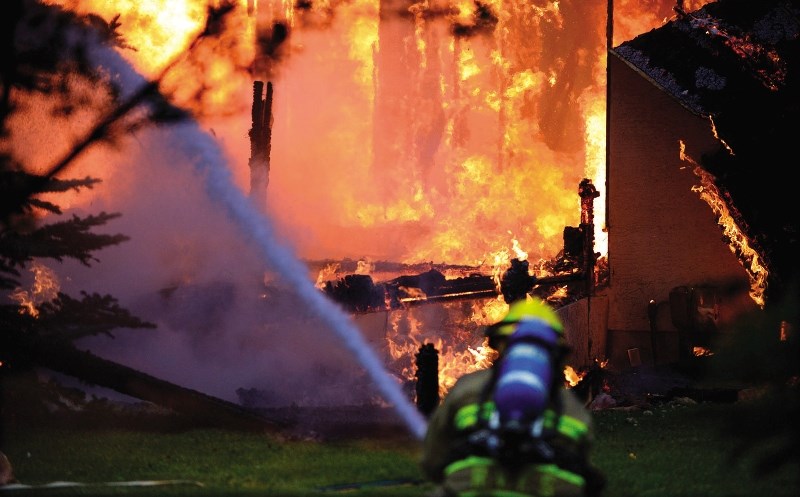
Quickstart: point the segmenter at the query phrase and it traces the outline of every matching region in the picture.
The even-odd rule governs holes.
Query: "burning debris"
[[[577,271],[538,277],[531,274],[527,260],[512,259],[509,268],[503,272],[499,288],[495,276],[478,274],[449,279],[440,271],[435,268],[421,274],[405,275],[386,281],[375,283],[370,275],[349,274],[335,281],[326,281],[321,290],[351,313],[358,313],[405,309],[417,305],[464,299],[478,299],[501,296],[509,302],[529,294],[538,296],[562,305],[585,297],[584,289],[575,283],[583,283],[586,278],[583,271]],[[544,266],[564,268],[567,263],[561,258]],[[559,291],[567,288],[566,292]]]
[[[386,333],[387,350],[394,361],[386,366],[408,385],[415,383],[417,407],[425,414],[438,402],[439,396],[445,394],[458,376],[469,370],[487,367],[491,361],[487,346],[472,348],[471,342],[485,339],[460,330],[463,324],[456,321],[445,323],[446,328],[425,336],[418,334],[420,323],[411,317],[407,331],[401,332],[396,316],[390,318],[390,311],[409,310],[420,305],[472,300],[476,306],[490,307],[500,303],[501,299],[507,304],[530,295],[543,299],[558,307],[590,295],[598,282],[606,279],[596,272],[604,268],[594,250],[593,199],[599,196],[591,182],[584,178],[578,189],[581,200],[581,226],[564,228],[564,248],[554,261],[542,261],[532,268],[523,251],[517,250],[518,257],[510,260],[507,265],[482,273],[480,268],[459,268],[470,274],[447,278],[448,266],[431,266],[428,270],[414,274],[404,274],[377,284],[368,273],[366,264],[359,266],[360,272],[346,275],[336,280],[323,280],[321,271],[317,287],[351,314],[387,312],[387,331],[391,320],[395,334]],[[441,379],[429,364],[434,361],[441,367]],[[413,354],[416,358],[415,370],[408,363]],[[447,354],[440,358],[438,353],[447,348]],[[433,389],[434,379],[439,388]],[[457,348],[463,353],[454,353]],[[487,311],[487,316],[495,313]]]
[[[746,66],[758,76],[764,86],[772,91],[778,90],[785,82],[787,69],[785,62],[781,59],[776,50],[765,43],[761,43],[759,39],[774,41],[776,37],[776,30],[790,29],[796,31],[797,27],[791,25],[788,21],[789,17],[777,15],[777,11],[757,25],[754,35],[743,32],[739,27],[728,25],[722,20],[714,17],[707,8],[690,13],[676,9],[680,16],[681,23],[676,23],[676,28],[687,30],[699,43],[711,46],[714,51],[719,51],[713,45],[717,40],[721,40],[725,47],[737,55]]]
[[[594,252],[594,220],[592,200],[599,195],[589,179],[584,179],[578,187],[581,198],[581,225],[577,227],[566,227],[563,232],[564,247],[555,260],[542,262],[535,269],[534,275],[528,260],[519,258],[511,259],[507,268],[502,269],[499,278],[495,269],[492,275],[480,274],[480,268],[473,268],[475,273],[455,278],[447,278],[443,272],[448,266],[433,267],[424,273],[404,275],[376,284],[369,274],[348,274],[335,281],[325,281],[317,284],[326,294],[350,312],[357,313],[404,309],[415,305],[453,300],[486,298],[502,296],[507,304],[531,294],[562,305],[591,294],[597,281],[604,278],[596,274],[597,264],[599,254]]]

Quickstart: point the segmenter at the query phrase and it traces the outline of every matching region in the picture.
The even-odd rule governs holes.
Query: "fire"
[[[246,145],[242,137],[248,126],[251,80],[266,77],[275,81],[275,114],[270,207],[290,233],[301,227],[316,243],[298,248],[308,258],[373,256],[406,262],[430,260],[477,265],[502,243],[503,233],[510,231],[541,260],[552,257],[560,248],[562,227],[575,224],[576,208],[573,190],[581,178],[587,177],[602,188],[605,183],[605,7],[522,2],[478,4],[460,1],[411,4],[409,14],[387,10],[381,18],[379,0],[363,0],[346,4],[316,2],[299,5],[283,0],[233,0],[234,9],[222,39],[206,41],[166,76],[163,86],[177,103],[194,110],[230,152],[234,172],[242,185],[247,185]],[[182,54],[203,25],[211,0],[149,1],[47,0],[80,13],[91,12],[109,21],[119,15],[120,31],[128,47],[119,49],[145,75],[153,76]],[[657,7],[624,0],[615,6],[615,28],[627,38],[656,26],[673,16],[673,2],[663,0]],[[263,60],[263,34],[276,23],[284,23],[289,31],[284,47]],[[583,34],[574,47],[543,49],[549,34],[574,30]],[[597,200],[596,249],[605,254],[604,201]],[[308,209],[299,208],[294,201],[299,191],[307,191]],[[397,67],[395,51],[409,50],[406,65]],[[310,174],[323,189],[308,191]],[[370,254],[353,253],[364,248],[367,235]],[[703,2],[692,1],[683,8],[698,8]],[[342,229],[359,235],[342,238]],[[390,230],[395,237],[380,236]]]
[[[693,349],[693,355],[696,357],[706,357],[714,355],[713,351],[705,347],[699,346],[694,346]]]
[[[595,358],[592,365],[577,370],[570,365],[566,365],[563,372],[565,380],[565,385],[568,389],[576,386],[594,371],[598,371],[604,369],[607,365],[609,361],[607,358],[602,360]],[[610,388],[605,378],[603,378],[602,387],[603,391],[608,391]]]
[[[716,127],[716,123],[714,121],[713,116],[709,116],[709,120],[711,129],[713,135],[726,149],[731,155],[735,155],[732,149],[719,134]]]
[[[328,263],[324,268],[319,271],[315,284],[316,288],[323,289],[326,282],[335,280],[337,276],[340,266],[340,264],[336,263]]]
[[[9,296],[18,303],[20,307],[19,311],[22,315],[26,313],[34,317],[38,317],[39,313],[38,306],[44,302],[47,302],[56,298],[60,289],[59,279],[54,271],[38,261],[34,261],[28,268],[33,275],[34,279],[30,290],[26,290],[21,287],[16,288]]]
[[[584,372],[580,373],[571,366],[567,365],[563,372],[565,380],[570,387],[574,387],[582,380],[586,373]]]
[[[700,180],[700,185],[692,186],[692,191],[699,193],[700,197],[707,203],[718,217],[717,222],[722,227],[724,236],[728,241],[730,249],[737,257],[744,267],[750,280],[750,290],[749,294],[752,300],[761,307],[765,305],[764,296],[768,274],[767,268],[762,264],[760,255],[751,245],[742,228],[737,224],[735,215],[716,186],[713,176],[700,167],[698,163],[685,153],[685,143],[680,142],[680,159],[693,165],[693,172]]]
[[[678,16],[674,8],[678,7],[685,12],[689,12],[699,9],[715,0],[685,0],[654,2],[642,2],[638,0],[616,0],[614,4],[615,12],[614,35],[614,46],[619,44],[653,28],[664,24]]]
[[[173,98],[177,104],[192,110],[199,115],[213,114],[222,117],[233,108],[246,113],[250,102],[240,101],[242,85],[252,85],[252,78],[246,73],[256,52],[253,44],[255,24],[246,15],[247,0],[231,0],[238,6],[228,18],[228,34],[195,48],[189,59],[181,61],[176,68],[165,75],[161,89]],[[149,77],[154,77],[173,61],[183,56],[190,42],[204,27],[209,6],[219,2],[191,0],[159,0],[139,1],[127,0],[110,2],[101,0],[43,0],[47,3],[68,8],[80,14],[93,13],[108,21],[119,14],[120,30],[128,47],[119,49],[141,73]]]
[[[425,314],[431,312],[423,308],[410,308],[402,312],[396,311],[388,313],[385,346],[388,367],[401,381],[410,382],[414,381],[416,372],[413,362],[415,355],[424,344],[432,344],[439,354],[439,396],[445,395],[459,377],[466,373],[489,367],[498,354],[491,349],[481,331],[483,327],[499,320],[509,307],[500,299],[491,299],[484,303],[478,301],[445,304],[442,308],[449,326],[447,335],[424,321],[431,319]],[[464,312],[463,306],[469,306],[469,310]]]
[[[120,31],[128,46],[118,49],[141,73],[152,78],[177,59],[161,86],[175,103],[194,111],[200,124],[212,130],[229,156],[232,172],[243,189],[249,184],[248,135],[253,79],[268,79],[275,85],[268,210],[304,259],[356,258],[365,262],[358,274],[371,274],[370,259],[412,263],[432,261],[483,267],[498,279],[511,258],[548,261],[562,249],[563,227],[578,224],[580,205],[574,190],[583,178],[590,178],[602,194],[595,204],[595,251],[606,254],[604,228],[606,15],[605,2],[477,2],[458,0],[413,3],[407,10],[394,12],[379,0],[358,0],[351,2],[291,2],[287,0],[236,0],[223,35],[185,54],[187,45],[204,25],[208,7],[217,5],[219,0],[47,0],[80,13],[93,13],[108,21],[119,15]],[[500,299],[443,305],[449,316],[448,333],[425,325],[422,308],[388,313],[385,352],[400,378],[414,378],[410,360],[424,343],[432,343],[440,354],[440,391],[445,393],[460,374],[490,365],[492,355],[478,329],[501,318],[508,306]],[[673,14],[674,1],[644,2],[625,0],[615,3],[613,44],[663,24]],[[340,266],[332,263],[317,274],[317,287],[335,278]],[[763,270],[754,255],[750,271],[762,281]],[[287,38],[275,37],[276,26],[286,26]],[[513,238],[512,249],[505,248],[508,234]],[[692,0],[686,8],[705,3]]]

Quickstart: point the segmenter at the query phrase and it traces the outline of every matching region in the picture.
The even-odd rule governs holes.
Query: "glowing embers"
[[[710,349],[706,347],[696,346],[695,345],[692,349],[693,355],[696,357],[706,357],[714,355],[714,352]]]
[[[772,91],[777,91],[785,82],[787,70],[785,62],[781,60],[775,48],[754,40],[750,33],[743,33],[737,28],[725,25],[720,21],[715,19],[704,10],[699,10],[692,13],[683,13],[684,18],[688,19],[690,26],[694,29],[703,31],[705,35],[713,39],[721,40],[736,56],[740,58],[743,64],[750,68],[763,85]],[[772,19],[772,23],[778,22]]]

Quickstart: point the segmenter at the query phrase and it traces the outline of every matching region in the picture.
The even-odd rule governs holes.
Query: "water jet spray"
[[[270,220],[259,212],[254,205],[234,183],[224,155],[212,137],[202,130],[194,120],[188,120],[169,128],[175,136],[173,143],[193,164],[196,171],[205,178],[205,191],[211,199],[224,207],[228,215],[245,237],[253,241],[264,261],[274,268],[287,283],[291,286],[307,308],[341,339],[375,383],[385,400],[390,403],[412,434],[418,439],[423,439],[426,429],[426,420],[404,393],[400,385],[386,370],[349,315],[322,293],[305,276],[309,270],[295,256],[291,249],[277,242]],[[121,84],[121,98],[125,98],[150,83],[130,66],[119,54],[104,46],[98,45],[90,55],[97,64],[109,70]]]

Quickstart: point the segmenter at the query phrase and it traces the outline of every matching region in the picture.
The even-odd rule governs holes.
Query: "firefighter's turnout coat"
[[[492,413],[493,403],[485,397],[486,386],[492,379],[494,368],[489,368],[464,375],[457,381],[443,401],[431,414],[423,446],[421,467],[427,478],[440,485],[445,495],[463,497],[557,497],[598,495],[604,484],[604,478],[589,462],[589,451],[594,439],[591,414],[571,391],[560,385],[554,391],[555,400],[551,401],[543,415],[545,440],[553,449],[555,457],[548,461],[536,460],[517,460],[510,464],[504,463],[468,443],[469,436],[481,425],[480,419]]]

